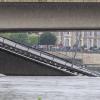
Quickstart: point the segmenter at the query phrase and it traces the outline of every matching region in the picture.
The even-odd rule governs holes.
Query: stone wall
[[[75,58],[78,59],[82,59],[82,62],[85,64],[95,64],[100,65],[100,54],[98,53],[80,53],[78,51]],[[52,53],[63,58],[70,58],[74,57],[74,54],[76,53],[72,52],[66,52],[68,53],[64,52],[50,52]]]

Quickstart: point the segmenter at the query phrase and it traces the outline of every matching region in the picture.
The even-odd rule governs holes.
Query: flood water
[[[21,76],[2,76],[4,77],[0,77],[0,100],[38,100],[39,97],[43,98],[41,99],[44,100],[100,100],[100,78],[90,77],[75,77],[57,76],[23,76],[25,77]]]

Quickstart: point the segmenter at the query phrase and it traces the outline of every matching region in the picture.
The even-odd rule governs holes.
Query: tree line
[[[2,36],[15,41],[23,44],[32,46],[35,45],[47,45],[47,46],[51,45],[55,45],[56,43],[57,38],[56,37],[53,33],[49,32],[45,32],[40,35],[37,33],[33,34],[35,33],[27,33],[29,32],[24,33],[20,32],[21,33],[6,33],[0,34]]]

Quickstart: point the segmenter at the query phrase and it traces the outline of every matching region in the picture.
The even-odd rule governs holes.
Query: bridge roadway
[[[17,55],[20,59],[20,57],[27,58],[27,59],[32,61],[33,62],[37,62],[39,64],[43,64],[41,65],[46,66],[50,69],[52,68],[63,73],[67,73],[64,75],[68,75],[75,76],[80,75],[84,76],[82,75],[91,76],[100,76],[100,74],[96,72],[93,72],[81,66],[72,65],[69,61],[66,61],[58,57],[48,53],[34,48],[28,47],[26,46],[13,41],[2,37],[0,37],[0,48],[1,52],[2,50],[10,53],[11,54]],[[10,66],[10,63],[13,61],[8,60],[10,61],[8,66]],[[3,74],[7,74],[2,71],[0,71]],[[2,66],[0,64],[1,69],[3,68],[3,64]],[[27,67],[27,69],[30,69],[30,67]],[[56,75],[60,75],[60,73],[58,74],[54,74]],[[51,74],[52,76],[52,72],[51,70]],[[39,75],[39,74],[40,73],[36,74]],[[13,68],[14,70],[14,65]],[[18,65],[17,68],[19,67]],[[10,59],[9,57],[8,59]],[[8,70],[10,70],[9,68]],[[44,75],[46,75],[45,73]],[[28,61],[27,62],[28,64]],[[5,63],[6,65],[6,62]],[[21,70],[21,67],[20,68]],[[16,70],[17,72],[17,69]],[[31,74],[32,76],[32,73]],[[34,76],[34,73],[33,74]]]

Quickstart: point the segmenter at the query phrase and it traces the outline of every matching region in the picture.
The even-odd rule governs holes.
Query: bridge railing
[[[62,60],[69,62],[70,61],[66,59],[66,60],[60,57],[55,55],[42,50],[38,49],[34,47],[32,47],[26,44],[20,43],[11,39],[7,38],[2,36],[2,38],[0,35],[0,39],[3,40],[1,39],[6,39],[6,41],[8,40],[13,42],[17,44],[18,44],[22,45],[20,46],[23,47],[21,46],[29,48],[33,50],[40,51],[38,52],[43,53],[49,56],[56,57]],[[9,45],[13,44],[10,42],[9,41]],[[8,42],[5,42],[7,43],[8,43]],[[2,42],[3,41],[1,41],[1,42]]]
[[[19,49],[22,50],[33,53],[39,56],[40,56],[51,59],[52,58],[50,58],[51,56],[54,61],[56,57],[57,61],[58,59],[64,61],[65,62],[67,61],[57,56],[44,51],[37,49],[27,45],[20,43],[10,39],[4,37],[0,37],[0,42],[2,42],[6,44]]]

